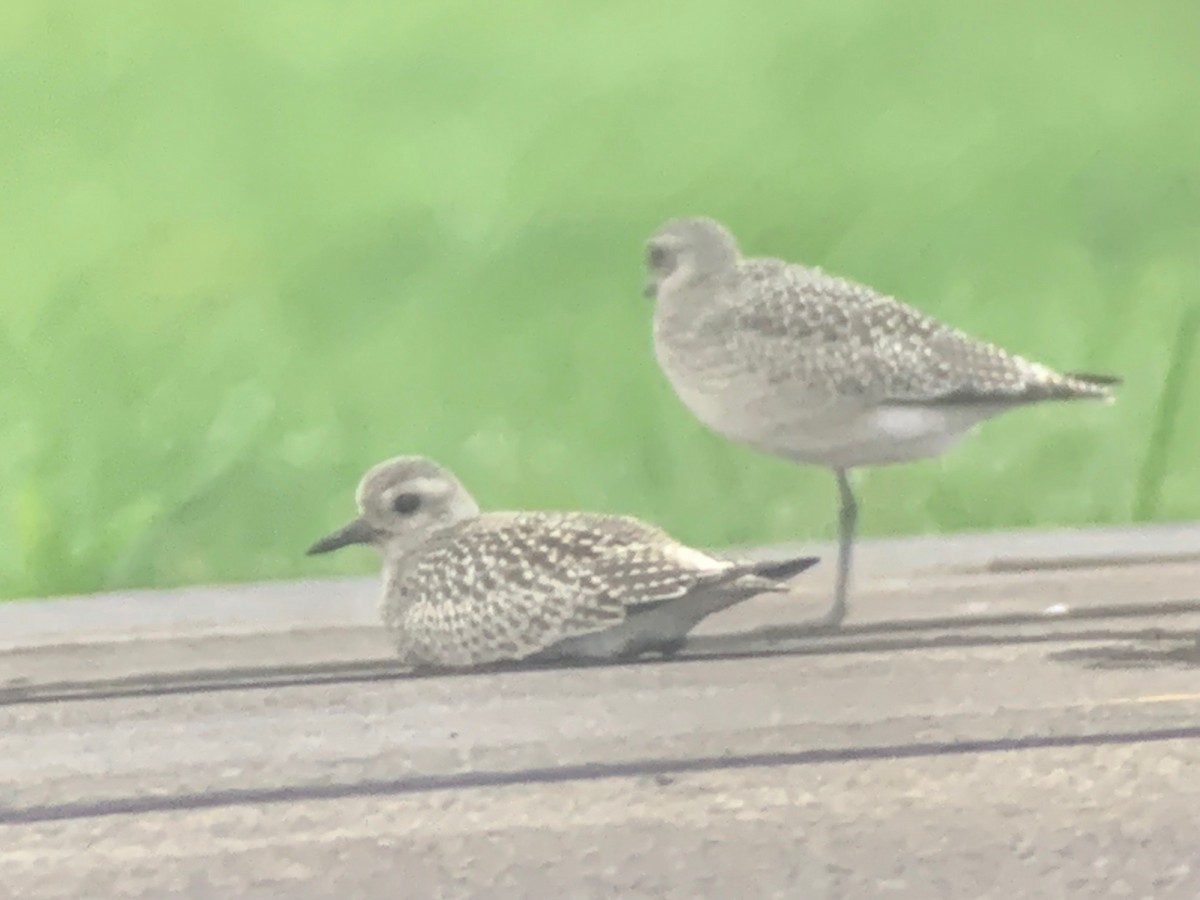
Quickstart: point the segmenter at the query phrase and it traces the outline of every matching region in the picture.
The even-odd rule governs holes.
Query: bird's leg
[[[845,618],[847,611],[847,595],[857,517],[857,504],[849,482],[847,470],[843,468],[834,469],[840,497],[838,560],[834,600],[824,624],[831,628],[837,628]]]

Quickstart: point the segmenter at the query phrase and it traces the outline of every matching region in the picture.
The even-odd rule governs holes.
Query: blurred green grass
[[[1193,0],[1148,4],[842,0],[812,3],[574,4],[211,2],[71,4],[9,0],[0,11],[0,230],[0,597],[373,568],[365,553],[307,561],[302,548],[351,513],[353,485],[366,465],[398,452],[425,452],[454,467],[486,507],[585,507],[646,515],[691,542],[717,544],[831,535],[835,494],[829,474],[763,457],[706,433],[673,398],[649,355],[649,304],[640,298],[642,241],[664,217],[698,211],[727,220],[750,253],[788,256],[872,283],[978,334],[1061,368],[1120,372],[1126,379],[1116,406],[1047,407],[1003,416],[943,459],[862,473],[863,531],[872,534],[1200,517],[1200,367],[1185,325],[1200,301],[1200,12]]]

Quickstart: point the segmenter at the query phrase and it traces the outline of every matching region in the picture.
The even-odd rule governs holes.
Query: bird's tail
[[[717,612],[763,594],[780,594],[788,592],[787,582],[792,577],[810,568],[818,562],[817,557],[796,557],[784,560],[742,563],[724,571],[719,579],[671,602],[678,605],[678,614],[690,620],[689,630],[702,619]]]
[[[678,636],[686,634],[706,617],[760,595],[788,593],[787,580],[813,566],[819,560],[814,557],[797,557],[780,561],[742,563],[724,570],[716,580],[698,587],[681,596],[638,607],[626,607],[627,615],[636,614],[641,616],[642,627],[648,629],[659,627]]]

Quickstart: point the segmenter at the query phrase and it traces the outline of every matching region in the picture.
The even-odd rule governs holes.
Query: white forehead
[[[731,232],[715,219],[699,218],[677,219],[664,224],[649,242],[649,247],[664,246],[687,252],[698,258],[716,261],[736,259],[741,253]]]
[[[405,491],[417,493],[423,496],[430,497],[446,496],[455,492],[458,488],[456,482],[445,476],[440,477],[418,476],[404,481],[399,487]]]
[[[367,472],[359,484],[356,496],[359,506],[374,498],[381,498],[399,491],[419,493],[425,496],[443,496],[457,491],[457,483],[454,478],[431,461],[418,457],[400,457],[377,465]]]

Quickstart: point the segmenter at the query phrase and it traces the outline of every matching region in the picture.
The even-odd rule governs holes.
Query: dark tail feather
[[[1076,372],[1067,372],[1067,377],[1086,383],[1101,386],[1111,386],[1121,384],[1123,380],[1118,376],[1104,374],[1100,374]]]
[[[716,579],[666,597],[660,597],[626,605],[626,617],[644,614],[669,604],[683,603],[693,616],[692,626],[708,615],[761,594],[786,590],[779,585],[816,564],[820,559],[816,557],[797,557],[781,561],[755,562],[736,565],[717,574]]]
[[[798,557],[782,561],[774,561],[754,564],[751,570],[753,574],[770,579],[780,581],[785,581],[810,568],[820,560],[816,557]]]

